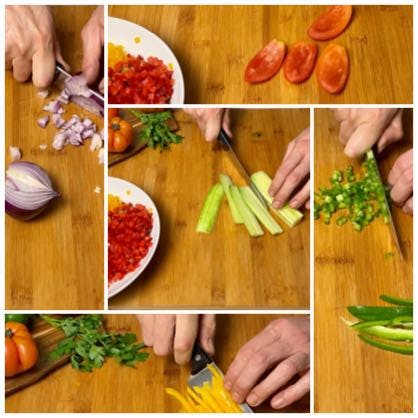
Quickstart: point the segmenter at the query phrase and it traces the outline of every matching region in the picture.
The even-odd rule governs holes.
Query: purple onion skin
[[[6,201],[5,202],[5,210],[7,214],[19,220],[24,221],[28,221],[36,217],[42,213],[50,204],[53,200],[49,202],[44,206],[36,210],[26,210],[13,206],[10,202]]]

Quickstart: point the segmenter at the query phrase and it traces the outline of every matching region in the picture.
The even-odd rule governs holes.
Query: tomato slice
[[[317,79],[320,85],[327,91],[333,95],[342,91],[347,81],[349,73],[349,60],[347,51],[343,46],[330,43],[324,50],[319,57],[316,72]]]
[[[343,32],[349,23],[352,15],[352,6],[342,5],[337,6],[331,6],[314,21],[308,30],[308,34],[312,39],[320,41],[329,40],[336,37]]]
[[[263,82],[273,77],[280,69],[286,53],[286,47],[284,43],[275,39],[273,39],[260,51],[251,59],[246,68],[245,73],[245,81],[249,83],[258,83]]]
[[[303,82],[309,78],[313,71],[317,55],[317,49],[316,44],[304,42],[298,42],[291,47],[285,59],[283,66],[285,78],[290,82],[295,84]]]

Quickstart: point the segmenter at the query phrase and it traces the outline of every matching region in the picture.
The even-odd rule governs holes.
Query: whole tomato
[[[119,117],[115,117],[109,120],[108,129],[108,150],[111,152],[122,152],[126,150],[132,142],[133,131],[131,126],[128,122],[124,120]]]
[[[110,121],[115,117],[119,116],[119,109],[115,108],[108,108],[108,121]]]
[[[36,364],[38,357],[38,350],[35,342],[27,328],[24,324],[10,321],[5,324],[5,373],[6,377],[11,377],[30,369]]]

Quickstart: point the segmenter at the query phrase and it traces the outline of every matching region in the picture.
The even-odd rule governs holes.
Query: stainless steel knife
[[[269,206],[266,202],[263,196],[258,189],[254,183],[251,179],[250,176],[233,149],[231,144],[230,139],[224,129],[222,128],[218,136],[218,139],[222,144],[224,148],[227,152],[232,162],[240,174],[258,198],[262,205],[266,208]]]
[[[384,194],[384,201],[389,221],[389,225],[392,239],[399,253],[401,259],[403,259],[403,254],[402,250],[396,229],[391,212],[391,209],[385,193]],[[366,155],[366,158],[369,158],[373,163],[375,167],[381,187],[384,189],[384,187],[380,173],[375,156],[373,150],[369,150]]]
[[[188,385],[192,388],[197,386],[202,387],[205,382],[211,382],[213,376],[211,372],[207,367],[210,363],[214,367],[222,374],[221,370],[218,367],[206,352],[197,344],[195,344],[192,354],[191,363],[191,374],[188,380]],[[251,409],[247,403],[239,404],[245,413],[253,413],[252,409]]]

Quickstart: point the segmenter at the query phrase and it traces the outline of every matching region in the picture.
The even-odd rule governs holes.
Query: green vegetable
[[[139,132],[139,137],[142,142],[147,144],[147,146],[154,149],[158,146],[161,151],[169,149],[171,144],[176,144],[181,143],[183,138],[179,135],[172,132],[170,130],[165,122],[172,117],[172,113],[168,111],[153,113],[143,113],[133,109],[129,109],[130,112],[142,122],[146,126]]]
[[[362,320],[362,321],[350,325],[351,329],[357,331],[360,339],[375,347],[394,352],[404,354],[413,354],[413,309],[412,300],[404,299],[385,295],[381,295],[380,299],[389,303],[401,306],[384,307],[378,306],[351,306],[347,308],[352,315]]]
[[[212,230],[215,223],[221,206],[224,193],[223,187],[219,182],[211,188],[206,197],[202,210],[201,210],[196,229],[197,232],[210,234]]]
[[[108,333],[103,330],[102,315],[91,314],[78,317],[67,317],[60,319],[44,315],[40,315],[43,319],[53,326],[63,331],[66,337],[58,343],[57,348],[50,353],[52,359],[58,359],[64,356],[70,356],[71,366],[77,370],[89,372],[96,368],[102,367],[107,357],[112,357],[122,364],[127,366],[134,367],[136,363],[145,361],[149,355],[147,352],[142,351],[145,347],[143,343],[136,343],[136,334],[130,333],[121,334],[113,333]]]
[[[250,209],[258,219],[266,228],[270,233],[274,235],[279,234],[283,232],[282,228],[281,228],[260,201],[253,191],[248,185],[239,189],[242,197],[245,203]]]
[[[272,180],[266,173],[262,171],[257,172],[252,174],[251,179],[265,199],[271,204],[273,202],[273,198],[269,195],[268,190],[271,184]],[[272,209],[289,227],[293,227],[300,222],[303,218],[303,214],[299,211],[290,207],[288,205],[280,209]]]
[[[264,235],[264,233],[255,216],[248,207],[245,203],[237,186],[231,186],[231,194],[236,206],[240,213],[243,219],[245,225],[249,233],[252,237],[256,237]]]
[[[233,184],[229,176],[222,174],[220,174],[219,178],[224,190],[229,206],[234,223],[239,224],[243,224],[244,222],[242,217],[235,204],[234,200],[232,199],[231,192],[231,187]]]
[[[375,219],[381,217],[385,223],[389,222],[389,214],[385,199],[389,198],[388,190],[383,187],[381,183],[377,165],[372,152],[368,151],[362,165],[363,177],[358,179],[354,174],[352,165],[346,169],[344,174],[336,169],[330,179],[331,187],[320,187],[318,191],[314,194],[314,218],[318,219],[322,216],[323,221],[326,225],[330,223],[332,215],[338,212],[340,215],[335,223],[340,227],[349,221],[356,231],[360,231]]]
[[[9,321],[22,323],[24,324],[27,324],[32,316],[31,314],[19,314],[15,313],[17,314],[5,314],[5,322],[11,322]]]

